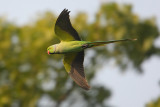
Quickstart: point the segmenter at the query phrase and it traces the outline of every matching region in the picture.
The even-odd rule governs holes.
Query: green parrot
[[[56,22],[55,27],[55,33],[61,42],[57,44],[52,45],[47,48],[47,53],[50,54],[64,54],[63,62],[65,69],[74,81],[81,87],[86,90],[90,90],[90,86],[89,86],[85,76],[83,64],[84,58],[84,51],[85,49],[103,45],[106,44],[117,42],[128,41],[132,41],[137,39],[125,39],[121,40],[103,41],[92,42],[88,41],[81,41],[81,40],[77,32],[72,26],[70,21],[69,16],[70,11],[69,11],[66,9],[64,9],[60,14]]]

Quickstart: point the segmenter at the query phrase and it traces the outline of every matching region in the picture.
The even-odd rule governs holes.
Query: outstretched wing
[[[64,55],[64,59],[63,60],[64,66],[66,70],[74,81],[81,87],[86,90],[89,90],[90,88],[90,86],[89,86],[87,81],[85,77],[83,65],[84,57],[84,51],[80,51],[82,52],[74,53],[69,53]]]
[[[80,40],[80,38],[77,32],[72,26],[70,21],[69,16],[70,11],[69,11],[66,9],[64,9],[60,14],[56,22],[55,27],[55,32],[58,37],[61,41],[67,41]]]

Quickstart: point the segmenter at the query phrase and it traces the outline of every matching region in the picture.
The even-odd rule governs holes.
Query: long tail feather
[[[130,41],[134,41],[138,39],[121,39],[123,40],[118,40],[104,41],[98,41],[89,43],[91,46],[92,47],[100,46],[111,43],[119,42]]]

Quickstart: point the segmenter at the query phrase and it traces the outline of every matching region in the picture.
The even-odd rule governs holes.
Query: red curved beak
[[[50,55],[49,49],[47,53],[49,54],[47,55]]]

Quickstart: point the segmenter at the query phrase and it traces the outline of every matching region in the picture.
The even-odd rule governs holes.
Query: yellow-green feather
[[[67,72],[69,73],[71,70],[71,65],[73,61],[74,60],[76,55],[78,54],[74,53],[67,53],[69,54],[65,54],[63,60],[64,66]]]
[[[73,36],[72,36],[67,32],[61,29],[60,27],[56,26],[55,27],[55,31],[58,36],[57,37],[62,41],[71,41],[75,40]]]

